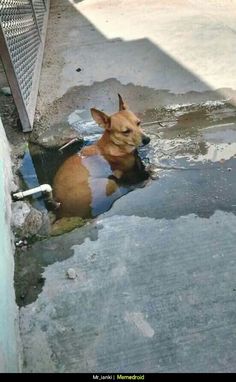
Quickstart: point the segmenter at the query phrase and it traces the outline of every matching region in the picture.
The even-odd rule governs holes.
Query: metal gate
[[[12,93],[18,112],[24,132],[32,131],[36,104],[41,66],[42,64],[43,53],[50,2],[50,0],[0,0],[0,54]]]

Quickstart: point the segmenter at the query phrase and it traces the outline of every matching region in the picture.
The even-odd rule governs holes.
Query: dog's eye
[[[139,125],[140,127],[141,121],[140,120],[136,122],[138,127]]]
[[[124,131],[122,131],[122,134],[127,135],[131,132],[131,129],[127,129]]]

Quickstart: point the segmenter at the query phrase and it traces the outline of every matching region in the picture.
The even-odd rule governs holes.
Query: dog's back
[[[62,217],[79,216],[83,218],[94,217],[110,208],[114,201],[130,191],[139,184],[148,179],[148,175],[137,154],[131,157],[122,158],[121,163],[116,159],[111,164],[101,155],[84,156],[74,155],[66,160],[56,173],[53,185],[54,195],[54,199],[62,203],[56,213],[58,218]],[[114,169],[122,172],[122,176],[118,179],[113,175]],[[125,161],[127,165],[125,170]],[[129,165],[131,160],[132,166]]]

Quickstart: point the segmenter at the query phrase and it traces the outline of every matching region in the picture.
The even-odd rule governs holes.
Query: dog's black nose
[[[142,139],[142,143],[143,145],[147,145],[150,141],[150,138],[148,137],[149,136],[143,135]]]

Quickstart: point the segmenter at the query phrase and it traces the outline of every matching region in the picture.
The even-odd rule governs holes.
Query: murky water
[[[111,208],[114,201],[131,191],[137,187],[143,187],[145,182],[149,177],[148,172],[145,171],[145,163],[147,163],[147,149],[142,148],[139,154],[132,155],[134,162],[131,169],[128,170],[122,178],[118,180],[113,177],[112,164],[107,161],[105,157],[97,155],[89,158],[82,158],[79,166],[72,165],[65,174],[68,180],[65,184],[60,181],[59,187],[63,183],[64,193],[69,193],[68,201],[58,217],[65,217],[78,216],[84,218],[91,218],[95,217]],[[22,165],[20,169],[20,174],[22,181],[22,187],[26,189],[35,187],[41,184],[47,183],[54,187],[55,183],[55,174],[58,178],[58,170],[62,171],[69,161],[75,162],[75,158],[80,159],[77,155],[82,147],[81,144],[74,144],[62,151],[55,149],[44,149],[36,145],[29,145],[28,149],[23,159]],[[44,211],[48,206],[44,198],[39,193],[31,196],[32,205],[36,208]],[[84,145],[92,144],[98,136],[94,135],[86,137]],[[77,203],[81,198],[77,197],[73,204],[73,196],[77,191],[83,194],[81,204]],[[86,172],[86,180],[82,182],[79,178],[76,184],[76,176],[81,174],[81,172]],[[127,162],[128,158],[124,158],[124,163]]]
[[[148,133],[152,135],[151,160],[155,162],[161,160],[169,161],[177,164],[181,158],[191,163],[196,161],[201,162],[216,162],[220,160],[225,160],[229,159],[235,155],[236,129],[236,112],[234,107],[227,104],[222,104],[221,107],[217,104],[214,108],[214,102],[210,108],[210,105],[194,110],[193,106],[179,108],[175,111],[171,109],[166,116],[166,121],[162,123],[162,126],[158,125],[151,125],[146,127]]]
[[[209,103],[198,108],[194,106],[188,107],[178,107],[176,111],[172,110],[166,112],[161,123],[152,123],[145,125],[145,130],[151,138],[148,155],[149,161],[156,167],[156,171],[159,175],[159,180],[151,183],[149,187],[145,188],[141,193],[135,190],[134,201],[128,195],[124,200],[120,200],[113,206],[111,214],[146,216],[157,219],[174,219],[184,215],[193,214],[203,217],[208,218],[218,210],[236,213],[236,197],[235,193],[236,185],[236,115],[234,107],[225,103],[215,105]],[[153,121],[158,117],[153,109],[152,114]],[[150,110],[147,115],[150,119]],[[144,114],[144,120],[148,119]]]
[[[211,103],[200,107],[190,105],[162,110],[151,109],[140,115],[144,123],[143,129],[151,139],[150,144],[139,149],[139,156],[144,166],[152,164],[154,173],[160,177],[150,181],[146,187],[139,187],[146,184],[134,173],[140,173],[137,167],[126,184],[122,186],[123,193],[114,196],[114,200],[107,198],[97,203],[94,198],[94,216],[108,210],[108,215],[117,214],[126,215],[147,216],[157,219],[173,219],[192,213],[205,218],[209,217],[217,210],[221,210],[236,213],[236,109],[228,103],[217,104]],[[31,250],[19,255],[16,262],[17,270],[16,287],[17,301],[19,305],[25,305],[35,300],[43,285],[43,280],[40,275],[44,266],[63,259],[55,258],[58,241],[51,239],[43,249],[43,254],[37,248],[38,242]],[[44,149],[36,145],[31,145],[25,155],[21,169],[20,168],[23,188],[30,188],[45,183],[53,184],[53,179],[57,171],[64,162],[81,149],[81,144],[76,142],[61,152],[57,149]],[[91,144],[101,136],[101,130],[91,120],[89,113],[82,110],[76,110],[68,116],[68,122],[83,135],[85,145]],[[35,207],[41,209],[47,209],[41,195],[35,195],[31,200]],[[100,161],[99,171],[103,170],[109,176],[109,169]],[[79,230],[82,240],[87,236],[82,233],[86,226]],[[77,231],[75,241],[79,240]],[[66,253],[62,256],[71,256]]]
[[[81,146],[81,142],[76,142],[70,146],[64,152],[57,149],[46,149],[40,146],[33,144],[29,144],[24,156],[19,172],[20,177],[22,184],[22,189],[27,189],[32,188],[45,183],[52,185],[55,174],[57,170],[60,166],[67,158],[80,150]],[[41,194],[36,194],[31,196],[31,202],[34,207],[41,210],[46,209],[45,201]]]
[[[155,172],[163,177],[171,171],[194,169],[200,169],[208,163],[209,167],[220,168],[222,164],[236,157],[236,109],[227,102],[206,103],[199,107],[192,105],[170,107],[161,112],[155,109],[147,110],[142,116],[145,131],[151,138],[150,144],[140,149],[138,159],[143,166],[152,164]],[[81,143],[75,142],[62,151],[55,149],[44,149],[36,145],[31,145],[26,153],[20,170],[23,188],[31,188],[44,183],[52,185],[55,174],[66,159],[79,152],[82,147]],[[105,190],[102,198],[93,197],[91,201],[91,210],[86,217],[93,217],[111,208],[115,200],[133,190],[138,186],[143,186],[142,178],[145,174],[136,166],[123,183],[109,197],[105,197]],[[83,145],[89,145],[95,142],[101,135],[101,130],[91,119],[89,112],[82,110],[76,110],[68,116],[68,121],[73,128],[79,131],[84,140]],[[90,171],[103,171],[103,178],[109,178],[111,171],[109,164],[104,162],[104,158],[97,158],[97,166],[90,164]],[[32,196],[32,204],[39,209],[47,208],[41,195]],[[99,185],[88,185],[88,189],[94,195],[94,189]]]

